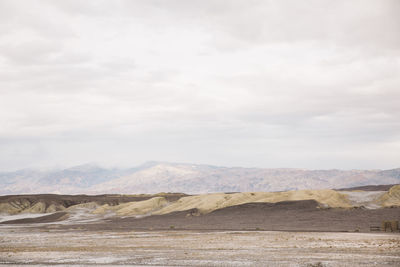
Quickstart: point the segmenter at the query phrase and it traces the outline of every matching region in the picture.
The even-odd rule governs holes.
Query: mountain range
[[[388,170],[314,170],[287,168],[272,168],[268,169],[260,168],[220,167],[208,165],[159,162],[148,162],[135,168],[105,168],[91,164],[87,164],[65,169],[44,171],[25,169],[12,172],[0,172],[0,195],[49,193],[64,194],[103,194],[107,193],[128,194],[168,192],[182,192],[191,194],[217,192],[243,192],[296,190],[305,189],[344,188],[378,184],[400,184],[400,168]]]

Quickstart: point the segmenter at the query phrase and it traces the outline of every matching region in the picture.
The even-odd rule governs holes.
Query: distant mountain
[[[95,165],[90,164],[86,164],[62,170],[49,171],[23,170],[6,173],[0,173],[0,194],[38,193],[67,193],[71,194],[84,192],[92,186],[129,174],[129,170],[111,169],[105,169]]]
[[[307,189],[338,188],[346,188],[378,184],[400,184],[400,169],[384,170],[313,170],[282,168],[278,169],[246,168],[233,168],[204,165],[157,162],[149,162],[137,167],[128,169],[109,169],[90,164],[82,165],[62,170],[46,171],[28,170],[28,169],[11,172],[0,173],[0,195],[17,194],[50,193],[75,194],[92,194],[115,193],[127,194],[140,193],[174,192],[195,193],[220,192],[269,191],[277,191]]]

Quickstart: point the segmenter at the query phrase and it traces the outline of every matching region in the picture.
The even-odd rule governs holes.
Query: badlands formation
[[[298,226],[297,220],[308,220],[310,216],[316,216],[313,220],[318,221],[328,220],[331,215],[336,221],[339,215],[343,216],[342,220],[348,222],[344,230],[353,225],[357,229],[357,221],[363,221],[365,230],[369,224],[377,224],[382,216],[386,219],[398,220],[400,216],[400,185],[394,185],[385,191],[381,191],[382,187],[377,187],[380,191],[373,191],[374,187],[368,189],[371,191],[355,190],[304,190],[277,192],[212,193],[210,194],[188,195],[176,193],[162,193],[154,195],[103,195],[95,196],[77,195],[73,196],[63,195],[34,195],[0,196],[0,223],[4,224],[61,221],[69,222],[69,224],[82,224],[88,220],[93,224],[106,224],[112,222],[125,222],[123,228],[136,225],[140,228],[150,225],[164,227],[178,224],[185,228],[188,221],[182,220],[183,217],[195,217],[199,220],[208,220],[215,224],[217,228],[223,227],[224,220],[245,220],[240,224],[230,226],[235,229],[249,223],[253,225],[254,220],[259,220],[262,226],[268,230],[268,220],[275,218],[274,224],[288,216],[294,216],[291,227]],[[189,227],[206,227],[199,222]],[[242,214],[248,214],[248,218],[242,218]],[[316,230],[307,226],[307,230]],[[213,224],[207,223],[208,228]],[[162,224],[163,220],[169,223]]]
[[[41,198],[34,195],[30,196],[4,196],[0,197],[0,213],[14,214],[23,213],[53,213],[59,211],[72,211],[77,208],[84,208],[93,209],[92,214],[102,214],[113,212],[117,216],[158,215],[162,215],[174,212],[197,209],[199,213],[204,214],[220,209],[233,206],[249,203],[274,203],[286,201],[314,200],[318,202],[320,208],[353,208],[371,204],[376,208],[380,208],[400,206],[400,185],[394,185],[387,192],[383,191],[364,191],[360,190],[344,191],[339,191],[327,189],[323,190],[303,190],[279,192],[255,192],[233,193],[216,193],[196,195],[174,194],[172,193],[168,194],[162,193],[154,195],[115,195],[93,196],[69,196],[45,195]],[[351,198],[352,194],[359,195],[357,200]],[[371,199],[370,195],[374,195]]]
[[[390,186],[371,186],[342,190],[307,190],[275,192],[219,193],[195,195],[175,194],[137,195],[100,195],[96,196],[76,195],[26,195],[0,196],[0,264],[48,266],[56,264],[66,266],[84,266],[89,265],[116,266],[120,265],[149,266],[400,266],[400,236],[398,232],[371,232],[372,227],[380,226],[383,221],[400,221],[400,185]]]
[[[193,209],[197,209],[199,213],[204,214],[220,209],[243,204],[256,202],[261,203],[274,203],[284,201],[315,200],[320,203],[322,207],[343,208],[350,208],[351,204],[347,199],[345,194],[337,192],[333,190],[302,190],[298,191],[276,192],[271,193],[265,192],[239,193],[230,193],[232,194],[221,193],[207,194],[183,197],[174,202],[168,203],[163,197],[156,197],[149,200],[138,202],[126,203],[115,206],[104,205],[95,210],[94,213],[104,213],[110,210],[115,211],[117,215],[123,216],[142,215],[154,214],[155,215],[162,215],[174,212],[184,211]]]

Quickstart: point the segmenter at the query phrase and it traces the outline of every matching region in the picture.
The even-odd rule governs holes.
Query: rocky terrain
[[[0,173],[0,195],[19,194],[39,194],[43,193],[66,194],[136,194],[141,193],[154,194],[160,192],[182,192],[193,194],[219,192],[265,192],[310,189],[337,188],[345,188],[370,185],[384,185],[400,183],[400,169],[386,170],[321,170],[287,169],[283,168],[277,169],[246,168],[232,167],[220,167],[205,165],[170,163],[158,162],[149,162],[138,167],[125,169],[107,169],[94,165],[84,165],[66,169],[49,171],[25,170]]]
[[[277,266],[281,267],[292,266],[308,267],[351,266],[400,266],[400,234],[362,233],[346,233],[243,231],[214,231],[210,232],[173,230],[163,231],[91,231],[50,229],[46,230],[28,228],[21,228],[13,229],[0,227],[0,264],[14,266],[24,265],[35,266],[47,266],[51,265],[64,266],[218,266]]]
[[[10,231],[10,228],[0,228],[0,264],[15,266],[19,265],[40,266],[56,265],[61,266],[209,266],[277,266],[281,267],[292,266],[310,267],[347,266],[400,266],[400,234],[362,233],[334,233],[247,231],[184,231],[180,230],[156,231],[92,231],[48,229],[49,230],[18,228]]]
[[[132,195],[17,195],[0,197],[0,264],[11,265],[29,265],[44,266],[56,264],[62,266],[100,265],[105,266],[127,265],[186,266],[373,266],[396,266],[400,264],[400,234],[396,228],[383,232],[382,221],[400,221],[400,184],[389,187],[367,186],[368,191],[357,189],[334,190],[328,189],[267,192],[216,193],[193,195],[180,194]]]
[[[123,203],[133,203],[147,200],[153,198],[161,197],[167,201],[176,201],[181,197],[186,196],[186,194],[176,193],[162,193],[154,195],[147,195],[143,194],[139,195],[98,195],[94,196],[82,195],[63,195],[49,194],[27,195],[14,195],[0,196],[0,214],[9,214],[11,215],[21,213],[48,213],[60,211],[67,209],[67,208],[89,206],[96,207],[100,205],[104,205],[117,206]]]
[[[394,185],[387,191],[372,191],[350,190],[338,191],[325,189],[321,190],[306,190],[274,192],[213,193],[209,194],[192,195],[165,193],[154,195],[101,195],[97,196],[37,195],[4,196],[0,198],[0,224],[30,224],[58,222],[63,224],[58,228],[99,230],[103,229],[163,229],[174,228],[198,230],[210,230],[225,229],[234,230],[247,229],[321,231],[356,231],[370,232],[370,226],[379,226],[382,220],[400,220],[400,185]],[[48,213],[42,216],[33,216],[30,214],[42,214]],[[52,227],[50,224],[42,227]]]

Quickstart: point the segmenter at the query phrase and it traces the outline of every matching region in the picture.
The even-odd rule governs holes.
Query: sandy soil
[[[290,231],[349,232],[370,232],[370,226],[380,226],[383,220],[389,221],[400,220],[400,208],[364,209],[360,208],[350,209],[321,209],[316,201],[312,200],[288,201],[276,203],[249,203],[220,209],[207,214],[201,214],[195,209],[179,212],[175,212],[163,215],[157,215],[141,217],[133,216],[121,217],[110,214],[98,215],[103,217],[94,218],[85,221],[83,216],[80,220],[73,220],[74,216],[70,216],[67,220],[57,223],[56,228],[66,230],[109,231],[154,230],[168,230],[172,228],[176,230],[245,230]],[[44,229],[52,229],[53,225],[40,226]]]
[[[1,222],[1,224],[23,224],[42,223],[47,223],[61,221],[67,219],[69,216],[67,212],[58,212],[54,213],[38,217],[24,218],[12,220]]]
[[[46,230],[21,226],[15,227],[2,225],[0,229],[0,264],[10,265],[21,264],[43,266],[51,264],[56,264],[60,266],[79,265],[92,265],[179,266],[400,266],[400,235],[385,233],[374,234],[360,233],[322,233],[250,231],[136,231],[123,232],[107,231],[61,231],[56,229]]]
[[[37,213],[35,214],[33,213],[23,213],[12,215],[11,215],[4,213],[0,213],[0,223],[6,221],[16,220],[20,219],[33,218],[41,217],[45,214],[41,213]]]
[[[111,209],[94,215],[92,211],[99,207],[99,203],[87,202],[85,197],[80,205],[73,206],[61,212],[35,217],[30,215],[23,219],[18,215],[8,216],[18,220],[11,222],[0,222],[0,265],[30,265],[45,266],[55,264],[61,266],[77,265],[82,266],[88,265],[180,266],[377,266],[400,266],[400,233],[370,232],[370,226],[380,226],[383,220],[400,220],[400,207],[374,209],[356,208],[347,209],[339,208],[323,208],[316,200],[286,201],[275,203],[248,203],[226,207],[203,214],[197,208],[160,215],[138,216],[119,216]],[[359,202],[366,197],[355,192],[352,196],[352,201]],[[368,197],[375,198],[374,193],[367,193]],[[125,205],[130,209],[137,208],[129,204]]]

